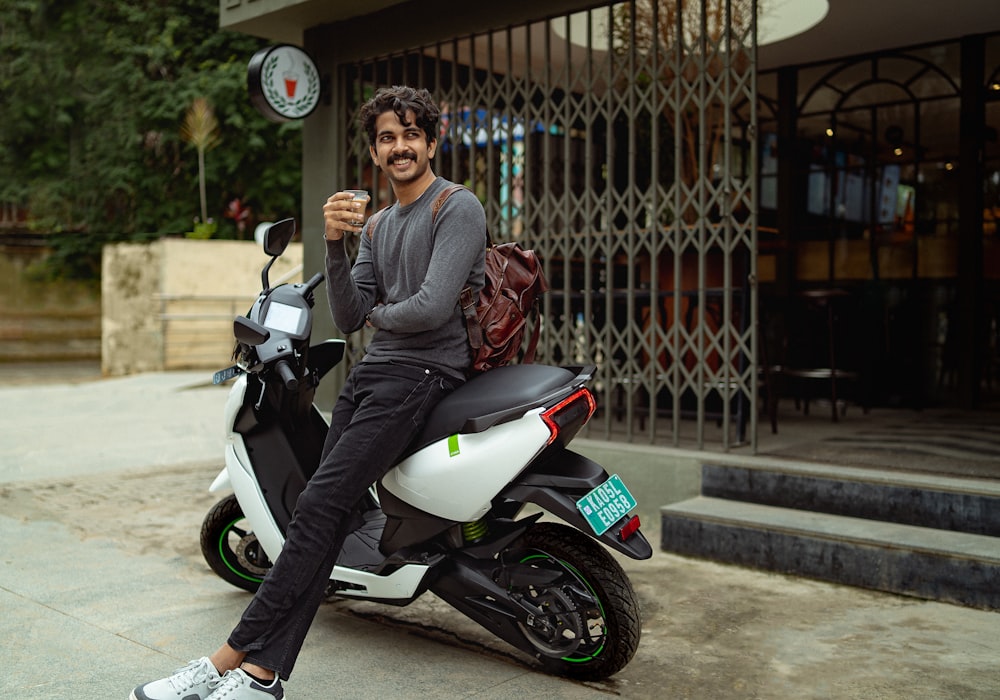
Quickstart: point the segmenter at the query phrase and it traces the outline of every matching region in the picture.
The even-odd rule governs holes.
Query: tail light
[[[560,438],[564,444],[569,442],[584,424],[589,420],[596,410],[596,401],[588,388],[582,387],[566,398],[542,413],[541,418],[549,428],[550,434],[547,445],[550,445]]]

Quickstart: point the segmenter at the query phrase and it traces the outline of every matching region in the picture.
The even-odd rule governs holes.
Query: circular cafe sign
[[[264,116],[273,121],[282,122],[306,117],[317,107],[320,96],[320,81],[318,69],[310,56],[300,48],[289,45],[280,45],[261,49],[254,54],[248,65],[248,86],[251,102]]]

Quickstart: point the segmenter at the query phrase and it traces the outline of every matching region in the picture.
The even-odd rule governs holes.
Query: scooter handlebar
[[[324,277],[323,273],[317,272],[306,283],[306,292],[309,293],[311,292],[323,281]]]
[[[298,386],[298,380],[291,368],[286,360],[279,360],[275,367],[277,373],[283,382],[286,389],[290,391],[295,391]]]

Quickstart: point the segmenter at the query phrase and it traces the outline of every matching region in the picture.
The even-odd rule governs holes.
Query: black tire
[[[519,561],[547,568],[560,565],[566,573],[553,584],[541,589],[530,586],[519,592],[546,609],[548,620],[557,622],[544,630],[521,625],[525,637],[538,651],[538,658],[548,672],[580,680],[600,680],[615,674],[627,665],[637,650],[641,632],[641,613],[634,590],[623,569],[599,543],[575,529],[558,523],[540,523],[531,527],[514,546],[536,552],[522,553]],[[578,640],[574,635],[580,632],[585,634]]]
[[[244,528],[248,525],[241,507],[233,494],[218,502],[208,513],[203,521],[200,538],[201,550],[206,561],[214,572],[230,584],[250,592],[255,592],[272,564],[252,531]]]

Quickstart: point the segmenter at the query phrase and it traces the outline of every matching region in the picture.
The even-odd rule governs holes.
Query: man
[[[461,290],[470,285],[477,294],[483,284],[486,225],[483,208],[473,194],[463,189],[449,198],[434,216],[431,209],[438,194],[451,184],[433,173],[430,162],[436,154],[439,112],[427,90],[397,87],[379,90],[362,109],[359,117],[369,139],[371,158],[388,178],[397,201],[381,214],[374,232],[362,226],[364,205],[346,192],[333,193],[324,206],[328,295],[334,320],[343,333],[353,332],[368,324],[376,329],[362,361],[351,370],[335,406],[320,466],[299,497],[283,550],[225,644],[210,656],[192,662],[167,678],[135,688],[130,700],[223,700],[271,700],[284,698],[281,681],[287,680],[326,589],[329,576],[343,542],[352,509],[370,485],[390,469],[422,427],[432,406],[462,382],[471,357],[466,328],[458,301]],[[345,234],[361,234],[359,250],[353,266],[345,252]]]

